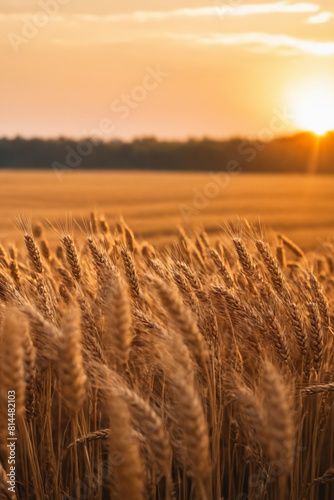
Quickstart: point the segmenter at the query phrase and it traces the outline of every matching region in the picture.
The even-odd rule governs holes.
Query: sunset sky
[[[153,0],[112,2],[105,0],[0,0],[1,104],[0,135],[11,137],[17,135],[51,137],[62,135],[78,138],[96,129],[102,130],[104,139],[114,138],[129,139],[134,137],[155,135],[162,138],[257,136],[265,129],[272,130],[273,117],[284,115],[281,126],[275,128],[274,133],[282,134],[317,125],[317,131],[322,132],[334,127],[334,0],[305,1],[221,0]],[[323,119],[321,113],[333,112]],[[53,10],[45,15],[47,6]]]

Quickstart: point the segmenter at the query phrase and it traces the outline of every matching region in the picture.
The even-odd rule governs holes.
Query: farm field
[[[216,233],[225,219],[247,218],[251,222],[260,221],[268,228],[283,232],[306,250],[313,248],[319,241],[331,236],[334,228],[334,177],[329,176],[261,175],[234,175],[229,178],[221,178],[223,184],[219,184],[210,174],[137,172],[74,172],[64,175],[61,182],[55,172],[25,171],[1,171],[0,176],[0,236],[2,241],[19,240],[20,235],[13,222],[14,216],[24,213],[32,216],[33,220],[56,219],[69,215],[79,219],[93,209],[105,214],[109,221],[116,220],[121,214],[139,238],[149,238],[152,242],[161,246],[174,238],[178,225],[204,225],[208,233]]]
[[[0,245],[0,383],[0,498],[11,500],[49,499],[182,500],[287,499],[332,500],[334,471],[333,304],[333,245],[328,244],[307,255],[285,236],[268,245],[265,232],[247,224],[210,239],[203,231],[178,236],[179,245],[166,250],[140,243],[123,220],[110,232],[104,217],[92,215],[90,234],[80,234],[74,239],[60,228],[58,244],[45,240],[39,224],[32,226],[24,216],[20,217],[21,241],[16,245]],[[147,198],[136,199],[129,216],[147,209],[147,225],[141,228],[164,241],[176,215],[167,217],[161,237],[155,206],[175,200],[177,205],[186,191],[173,193],[171,178],[161,177],[160,200],[137,182]],[[100,187],[107,203],[106,178],[116,196],[130,176],[100,176]],[[73,184],[64,190],[74,209],[83,202]],[[82,198],[89,196],[89,177],[79,176]],[[61,215],[64,207],[44,212],[40,206],[36,216]],[[38,195],[46,202],[50,177],[46,177],[43,191],[39,188]],[[16,467],[6,474],[6,465],[17,456]],[[104,210],[114,212],[117,206],[108,204]],[[129,192],[136,192],[135,184],[131,183]],[[164,178],[169,191],[162,190]],[[220,216],[219,206],[212,219]],[[261,200],[271,207],[268,197]]]
[[[285,176],[231,176],[225,186],[212,175],[152,173],[72,173],[59,182],[53,172],[1,172],[0,319],[0,498],[12,500],[48,499],[179,500],[261,500],[333,499],[334,386],[333,377],[334,355],[334,243],[323,245],[317,243],[330,238],[333,227],[333,178]],[[55,232],[29,221],[54,221]],[[267,227],[286,234],[272,239]],[[83,231],[67,220],[77,219]],[[191,226],[177,233],[179,225]],[[239,218],[238,225],[227,224]]]

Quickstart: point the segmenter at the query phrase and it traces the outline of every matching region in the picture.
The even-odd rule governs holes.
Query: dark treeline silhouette
[[[304,173],[316,171],[318,173],[334,173],[334,131],[321,138],[309,133],[302,133],[293,136],[277,138],[270,142],[252,141],[241,139],[233,139],[222,141],[207,139],[183,142],[173,141],[160,141],[153,138],[146,138],[125,142],[117,140],[105,142],[90,138],[77,141],[64,138],[50,140],[17,138],[13,139],[0,138],[0,169],[12,168],[29,169],[53,169],[61,171],[72,171],[76,169],[159,170],[186,171],[222,171],[230,169],[237,169],[246,172]]]

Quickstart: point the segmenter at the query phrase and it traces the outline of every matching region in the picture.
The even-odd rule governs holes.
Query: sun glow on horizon
[[[291,107],[293,110],[295,117],[295,123],[300,128],[314,133],[320,136],[324,135],[328,132],[334,130],[334,92],[330,89],[329,85],[324,84],[314,83],[313,85],[303,86],[294,92]]]

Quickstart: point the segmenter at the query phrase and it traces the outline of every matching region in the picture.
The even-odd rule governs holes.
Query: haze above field
[[[178,0],[160,1],[154,0],[116,2],[79,0],[21,0],[14,1],[0,0],[0,27],[3,34],[0,43],[2,74],[0,85],[1,111],[0,135],[12,137],[16,135],[50,137],[64,135],[79,138],[88,134],[107,120],[113,123],[104,133],[105,140],[117,137],[127,140],[135,136],[154,135],[165,138],[252,136],[256,138],[262,127],[268,127],[277,111],[287,110],[291,119],[273,132],[280,135],[309,128],[321,134],[334,126],[334,104],[331,90],[334,86],[334,8],[332,0],[297,1],[231,0]]]

